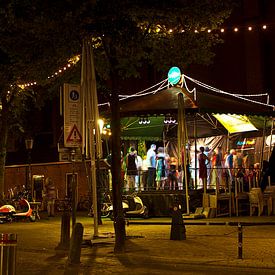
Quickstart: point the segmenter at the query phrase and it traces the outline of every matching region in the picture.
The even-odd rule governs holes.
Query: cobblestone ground
[[[103,224],[99,228],[100,238],[93,242],[92,247],[88,242],[84,242],[81,252],[81,264],[77,266],[67,266],[67,253],[55,250],[60,240],[61,217],[47,219],[42,216],[41,220],[35,223],[21,222],[0,225],[1,233],[17,233],[18,237],[17,260],[17,274],[100,274],[193,274],[212,274],[218,271],[219,274],[259,274],[266,273],[275,274],[275,264],[274,260],[275,244],[274,225],[246,226],[243,231],[243,259],[238,259],[238,234],[236,226],[202,225],[186,225],[186,240],[180,241],[170,241],[170,225],[139,225],[131,224],[126,227],[127,237],[126,253],[121,255],[114,255],[113,221],[103,219]],[[86,216],[77,217],[77,221],[84,225],[84,240],[91,240],[93,233],[93,219]],[[215,219],[215,221],[232,221],[275,222],[275,217],[253,217],[223,218]],[[170,222],[169,218],[148,219],[146,222]]]

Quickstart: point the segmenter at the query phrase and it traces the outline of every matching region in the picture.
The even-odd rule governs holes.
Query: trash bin
[[[17,242],[17,235],[15,234],[4,233],[0,233],[0,274],[3,275],[15,275],[16,273],[16,262]]]

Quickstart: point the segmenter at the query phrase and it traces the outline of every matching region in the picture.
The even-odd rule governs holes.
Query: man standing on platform
[[[147,152],[148,173],[147,182],[147,190],[153,190],[155,187],[156,168],[156,154],[155,149],[156,151],[156,146],[155,144],[151,144],[151,146],[149,150]]]

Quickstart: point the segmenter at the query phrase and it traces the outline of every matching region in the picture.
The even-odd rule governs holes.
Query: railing
[[[148,169],[150,170],[139,170],[134,173],[131,171],[121,171],[121,179],[123,190],[128,191],[139,191],[178,190],[185,190],[185,184],[184,171],[173,169],[166,169],[164,175],[158,176],[158,171]],[[234,181],[241,181],[246,191],[249,191],[251,188],[260,186],[260,180],[261,174],[258,168],[253,169],[245,168],[235,168],[231,169],[223,168],[210,168],[207,170],[206,187],[208,189],[229,190],[230,188],[234,188]],[[188,168],[187,175],[188,189],[203,189],[203,184],[202,179],[199,178],[199,168]],[[111,190],[112,188],[111,170],[102,172],[103,185],[105,189]]]

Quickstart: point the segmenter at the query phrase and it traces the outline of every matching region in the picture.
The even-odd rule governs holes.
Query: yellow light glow
[[[207,32],[210,33],[211,33],[211,30],[209,28]]]
[[[217,114],[213,114],[214,117],[226,128],[229,133],[232,133],[245,132],[258,130],[250,121],[247,116],[243,115],[235,115]]]
[[[234,28],[234,32],[238,32],[238,28]]]
[[[249,31],[252,31],[252,27],[250,25],[248,28]]]
[[[264,30],[268,28],[266,27],[268,26],[264,25],[262,27]]]
[[[193,32],[198,33],[198,30],[196,30]]]
[[[170,28],[169,33],[172,33],[174,31],[171,29]]]
[[[221,30],[222,33],[226,31],[225,30],[223,27]]]
[[[103,133],[104,121],[103,119],[98,119],[98,123],[100,132],[102,134]]]

